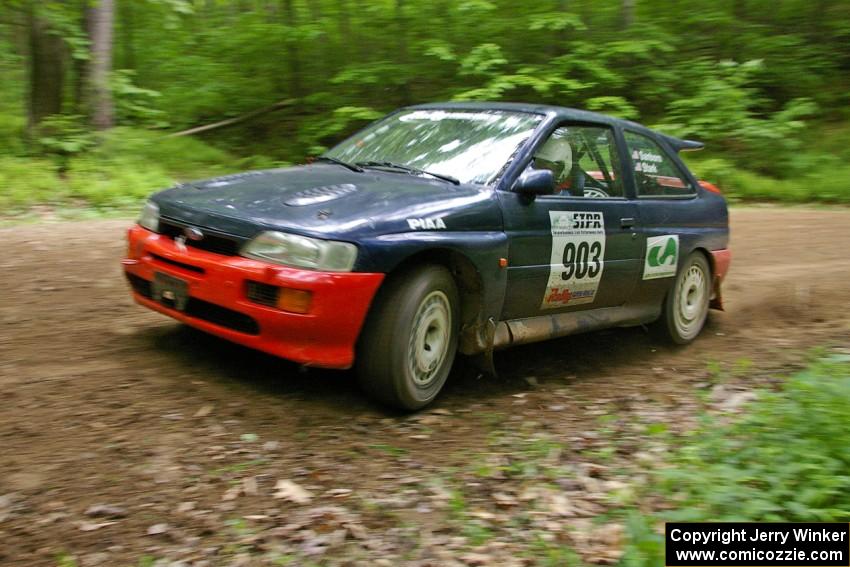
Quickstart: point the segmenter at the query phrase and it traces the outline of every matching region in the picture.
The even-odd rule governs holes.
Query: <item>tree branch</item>
[[[231,126],[248,121],[262,115],[269,113],[291,106],[296,102],[295,99],[287,99],[273,104],[269,106],[252,111],[233,118],[228,119],[210,124],[196,127],[170,134],[166,137],[176,137],[192,135],[213,130]]]

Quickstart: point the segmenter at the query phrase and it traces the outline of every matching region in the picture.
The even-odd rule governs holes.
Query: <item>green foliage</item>
[[[658,493],[674,507],[654,517],[632,511],[627,518],[628,542],[621,563],[624,567],[648,567],[663,564],[664,550],[663,536],[658,533],[661,521],[756,521],[845,522],[850,503],[850,421],[846,410],[850,401],[850,355],[831,355],[815,361],[805,370],[791,377],[777,391],[762,391],[743,413],[731,420],[713,415],[703,415],[701,426],[689,433],[669,455],[668,462],[656,472],[651,492]]]
[[[37,143],[43,154],[54,157],[61,172],[66,170],[71,156],[79,154],[94,146],[95,142],[94,134],[88,129],[81,116],[71,115],[55,115],[47,118],[39,125],[35,133]]]
[[[708,156],[696,159],[729,196],[758,199],[848,201],[844,146],[837,146],[834,159],[803,144],[809,130],[822,130],[849,119],[850,15],[846,1],[830,0],[819,2],[756,0],[737,2],[642,0],[628,18],[624,3],[587,0],[478,0],[413,2],[398,0],[303,0],[258,2],[169,0],[125,1],[117,2],[112,87],[118,124],[123,127],[179,130],[239,116],[291,98],[298,103],[202,136],[208,142],[244,158],[246,165],[298,162],[327,148],[382,113],[407,104],[440,100],[523,100],[584,108],[661,126],[665,131],[708,141]],[[30,61],[26,30],[29,4],[53,35],[63,38],[68,55],[64,78],[64,115],[87,115],[85,77],[90,41],[84,24],[86,3],[51,0],[35,3],[0,0],[8,17],[0,19],[0,150],[6,161],[12,156],[51,156],[61,169],[82,168],[92,150],[84,132],[67,128],[40,141],[27,133],[26,106]],[[152,168],[171,173],[175,164],[152,164]]]
[[[636,119],[638,116],[638,110],[624,98],[616,96],[600,96],[587,99],[586,104],[586,109],[607,114],[625,119]]]
[[[670,123],[658,125],[660,129],[682,137],[695,137],[717,145],[718,149],[726,150],[739,166],[752,171],[776,175],[789,175],[793,170],[777,168],[777,162],[789,161],[803,144],[800,135],[804,127],[803,118],[814,114],[817,106],[810,100],[794,99],[772,114],[759,114],[757,109],[768,105],[752,86],[751,75],[762,67],[762,61],[750,61],[740,64],[733,61],[716,62],[705,59],[688,63],[682,74],[686,78],[691,78],[699,86],[690,95],[669,103],[667,116]]]
[[[310,155],[317,155],[327,150],[329,146],[328,142],[339,138],[341,133],[349,133],[381,117],[383,113],[367,107],[341,107],[326,116],[319,117],[306,123],[299,133],[299,139]]]
[[[83,153],[68,156],[62,167],[52,157],[16,156],[0,156],[0,206],[8,215],[36,204],[61,205],[68,202],[84,203],[97,208],[134,208],[152,192],[178,182],[253,168],[274,167],[276,162],[260,156],[247,160],[236,158],[225,152],[192,138],[166,138],[161,135],[137,129],[117,128],[108,134],[99,145]]]
[[[50,24],[53,33],[61,36],[69,48],[71,56],[75,59],[84,61],[89,59],[89,48],[90,42],[85,31],[85,17],[83,13],[70,3],[56,0],[48,0],[32,3],[35,15],[43,19]]]
[[[777,201],[789,203],[821,202],[830,203],[850,203],[850,184],[845,180],[850,179],[850,165],[836,157],[803,154],[800,158],[814,158],[810,169],[802,170],[798,176],[790,179],[779,179],[771,175],[759,174],[741,168],[724,158],[696,159],[689,160],[696,175],[721,187],[725,195],[734,200]]]
[[[850,420],[846,412],[850,400],[850,364],[826,360],[789,379],[779,391],[763,391],[742,416],[726,425],[716,417],[705,416],[703,426],[695,431],[673,456],[672,467],[662,470],[660,477],[663,488],[680,509],[670,516],[670,520],[771,521],[844,521],[850,505]]]
[[[26,118],[18,114],[14,114],[0,111],[0,156],[21,155],[27,152],[26,135]]]
[[[124,69],[112,73],[111,86],[119,123],[148,126],[163,128],[168,126],[165,114],[157,105],[161,94],[156,91],[139,87],[134,84],[136,72],[132,70]]]
[[[650,518],[632,510],[627,516],[626,529],[628,536],[627,542],[620,563],[621,567],[654,567],[665,564],[665,547],[664,536],[658,533]]]
[[[63,552],[56,555],[56,563],[57,567],[78,567],[78,563],[74,557]]]

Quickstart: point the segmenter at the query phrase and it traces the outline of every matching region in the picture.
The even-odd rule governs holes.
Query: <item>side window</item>
[[[552,134],[537,150],[528,168],[549,169],[554,173],[556,184],[556,195],[574,197],[597,198],[620,198],[624,195],[615,138],[611,129],[599,126],[571,125],[558,127]]]
[[[655,197],[690,196],[696,193],[694,187],[690,184],[676,165],[655,141],[644,135],[626,131],[625,138],[633,169],[637,193],[638,196]]]

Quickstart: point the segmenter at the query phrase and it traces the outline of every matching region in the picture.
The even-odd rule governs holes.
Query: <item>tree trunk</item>
[[[636,0],[622,0],[622,9],[621,13],[622,19],[622,29],[625,30],[629,29],[635,22],[635,16]]]
[[[57,35],[51,32],[47,23],[37,14],[34,6],[30,5],[28,15],[30,69],[29,82],[28,111],[28,130],[32,130],[47,116],[61,113],[62,109],[65,68],[65,48],[63,40]]]
[[[408,68],[408,26],[406,18],[404,0],[396,0],[395,9],[395,14],[397,29],[397,62],[404,68]],[[411,85],[409,80],[405,80],[399,84],[399,95],[403,105],[410,105],[412,101]]]
[[[555,32],[549,48],[550,58],[554,58],[566,53],[567,47],[567,42],[569,41],[571,32],[569,29],[565,28]],[[567,13],[569,9],[569,0],[559,0],[558,5],[558,11],[562,13]]]
[[[76,57],[72,60],[73,72],[73,87],[72,112],[75,114],[84,114],[88,106],[86,98],[88,94],[86,88],[89,71],[88,60]],[[86,37],[91,37],[91,15],[88,0],[79,0],[79,7],[81,15],[81,21]]]
[[[91,32],[91,55],[89,81],[89,89],[91,94],[92,114],[92,125],[99,130],[105,130],[111,128],[114,124],[114,110],[110,84],[110,75],[112,68],[113,29],[114,17],[114,0],[100,0],[92,9]]]
[[[295,8],[293,0],[283,0],[282,5],[285,21],[290,36],[286,39],[290,81],[290,95],[299,99],[302,95],[302,84],[300,55],[298,47],[298,39],[294,37],[297,25],[297,21]]]
[[[126,0],[119,3],[121,50],[122,55],[120,68],[127,69],[136,69],[135,36],[135,8],[133,0]]]

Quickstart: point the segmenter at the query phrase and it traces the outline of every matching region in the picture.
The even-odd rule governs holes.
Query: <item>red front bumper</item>
[[[228,340],[307,365],[331,368],[350,368],[354,359],[354,346],[372,300],[384,277],[381,273],[342,273],[320,272],[290,268],[236,256],[226,256],[191,248],[180,249],[172,239],[149,231],[139,226],[133,226],[128,232],[128,257],[122,262],[126,273],[135,282],[133,296],[138,303],[200,329]],[[312,301],[306,314],[293,313],[256,303],[248,299],[246,292],[248,281],[312,292]],[[183,312],[163,305],[144,292],[146,282],[152,282],[155,272],[161,272],[188,282],[189,296],[206,309]],[[230,320],[241,324],[231,325]]]

